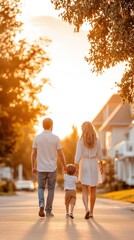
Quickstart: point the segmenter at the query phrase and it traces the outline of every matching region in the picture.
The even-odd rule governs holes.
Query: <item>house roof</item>
[[[117,127],[121,126],[119,127],[125,126],[125,127],[129,125],[132,121],[131,115],[130,108],[129,104],[125,103],[124,105],[121,104],[123,103],[119,104],[109,116],[104,122],[99,129],[99,131],[108,130],[113,126],[119,126]]]
[[[130,109],[130,105],[127,103],[123,104],[120,96],[116,94],[114,94],[108,101],[101,110],[98,114],[94,119],[92,122],[96,128],[100,131],[106,130],[108,131],[112,126],[116,126],[120,127],[124,126],[128,126],[132,121],[131,113]],[[107,117],[106,115],[104,119],[104,112],[106,109],[108,105],[108,107],[109,111]]]
[[[111,106],[111,113],[112,111],[112,110],[116,108],[121,102],[122,104],[122,100],[121,97],[117,94],[113,94],[103,107],[101,110],[93,120],[92,122],[94,126],[95,125],[96,127],[100,127],[103,123],[104,121],[103,112],[104,110],[108,105]]]

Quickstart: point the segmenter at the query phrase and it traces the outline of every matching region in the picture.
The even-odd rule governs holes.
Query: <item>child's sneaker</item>
[[[71,217],[70,216],[67,212],[66,217],[67,218]]]

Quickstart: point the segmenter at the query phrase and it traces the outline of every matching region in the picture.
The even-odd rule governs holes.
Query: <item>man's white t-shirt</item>
[[[76,176],[72,175],[64,174],[64,190],[76,190],[76,183],[78,182],[78,178]]]
[[[57,149],[61,149],[62,148],[59,137],[55,135],[50,131],[44,130],[41,134],[37,135],[34,139],[32,147],[35,148],[37,148],[37,170],[40,172],[54,172],[57,168]]]

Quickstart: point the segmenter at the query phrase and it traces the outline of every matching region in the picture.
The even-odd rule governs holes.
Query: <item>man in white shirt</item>
[[[66,170],[66,166],[64,154],[62,148],[59,137],[53,134],[52,131],[53,127],[53,123],[52,119],[46,117],[43,121],[43,125],[44,131],[40,134],[36,136],[35,137],[33,142],[31,158],[32,168],[32,173],[35,174],[37,173],[38,177],[38,188],[39,210],[39,216],[41,217],[45,217],[44,208],[45,205],[46,216],[50,217],[54,216],[52,212],[52,207],[54,196],[54,192],[56,180],[57,172],[57,153],[63,166],[64,170]],[[44,194],[45,187],[47,183],[48,191],[48,193],[46,201],[46,205],[45,203]],[[37,164],[37,169],[36,167]]]

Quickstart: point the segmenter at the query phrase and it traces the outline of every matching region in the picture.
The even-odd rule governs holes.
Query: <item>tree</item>
[[[64,1],[60,0],[50,0],[55,5],[55,9],[61,11],[61,15],[64,20],[75,26],[75,31],[79,31],[80,27],[85,23],[89,23],[89,32],[87,36],[90,44],[89,53],[88,57],[86,57],[86,61],[92,65],[92,71],[98,73],[102,73],[104,70],[114,66],[118,63],[124,62],[127,63],[125,71],[120,83],[118,84],[116,83],[119,88],[119,93],[123,100],[129,103],[133,103],[134,101],[134,41],[134,0],[89,0],[68,0]]]
[[[12,159],[11,159],[13,164],[14,172],[14,177],[17,178],[18,178],[18,166],[21,164],[23,167],[23,177],[26,179],[30,179],[32,177],[31,166],[31,150],[32,146],[33,138],[35,134],[35,131],[32,125],[28,125],[19,131],[21,131],[21,133],[19,139],[17,142],[17,147],[13,153],[12,155]]]
[[[66,158],[66,162],[67,164],[72,163],[74,163],[74,159],[75,155],[76,146],[78,138],[78,132],[76,127],[74,126],[72,126],[72,133],[67,137],[61,141],[62,145]]]
[[[41,79],[37,83],[36,78],[39,73],[43,69],[45,64],[49,62],[49,59],[46,52],[44,48],[49,42],[46,40],[40,39],[29,44],[25,39],[20,39],[20,33],[22,30],[21,11],[21,0],[0,0],[0,19],[1,17],[0,26],[0,93],[0,156],[10,155],[14,150],[19,133],[19,129],[28,123],[36,123],[39,116],[44,115],[47,107],[42,105],[37,98],[37,94],[40,93],[42,88],[47,81],[46,79]]]
[[[106,192],[107,191],[112,191],[116,189],[115,183],[115,179],[114,177],[115,173],[114,168],[114,162],[112,158],[108,158],[104,161],[103,168],[104,168],[103,173],[104,171],[103,178],[103,186]]]
[[[66,162],[67,164],[71,163],[74,164],[74,160],[76,148],[76,146],[78,138],[78,132],[76,127],[74,126],[72,126],[72,133],[61,141],[62,146],[65,156]],[[62,167],[60,163],[60,161],[58,161],[58,174],[59,172],[58,176],[57,181],[59,185],[62,185],[63,183],[63,178]]]

